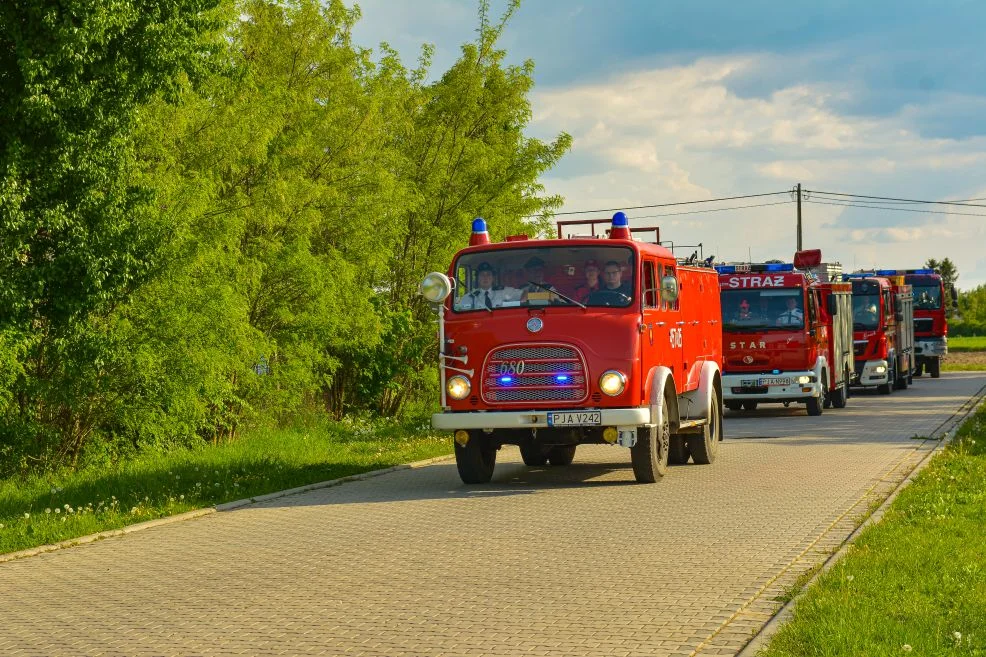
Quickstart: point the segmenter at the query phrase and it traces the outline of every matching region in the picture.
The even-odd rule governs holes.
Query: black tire
[[[895,382],[895,388],[899,390],[904,390],[908,388],[908,373],[897,372],[898,376]]]
[[[670,464],[679,465],[687,463],[690,457],[690,452],[686,440],[686,436],[679,434],[675,434],[670,437],[669,457],[668,459]]]
[[[831,393],[832,404],[835,408],[839,409],[843,408],[847,405],[849,385],[849,372],[847,369],[844,374],[843,384],[836,390]]]
[[[923,374],[924,367],[924,363],[920,362],[916,365],[914,373],[915,378],[916,377],[921,377]]]
[[[552,466],[564,466],[571,465],[575,457],[577,445],[564,445],[560,446],[555,446],[549,449],[547,453],[547,459]]]
[[[520,445],[520,451],[524,464],[531,467],[537,467],[544,466],[548,460],[548,455],[545,449],[539,444],[533,442]]]
[[[631,461],[636,481],[642,483],[653,483],[659,480],[667,473],[670,444],[670,428],[668,402],[666,398],[662,407],[662,416],[660,425],[656,425],[646,433],[641,432],[636,443],[631,449]]]
[[[936,379],[940,377],[940,368],[941,360],[936,358],[937,359],[930,360],[928,364],[928,371],[931,377]]]
[[[722,438],[722,411],[718,391],[714,386],[710,403],[709,422],[702,428],[702,432],[698,434],[689,434],[687,440],[688,449],[695,464],[706,465],[714,462],[718,454],[719,444]]]
[[[466,484],[477,484],[488,483],[492,477],[496,461],[497,449],[486,440],[481,430],[469,431],[470,439],[464,447],[455,442],[455,450],[456,464],[461,480]]]
[[[740,411],[742,408],[742,402],[733,400],[725,402],[726,408],[732,411]]]
[[[823,413],[822,401],[820,397],[815,397],[807,399],[806,404],[807,414],[810,416],[819,416]]]
[[[908,374],[906,378],[908,386],[913,384],[913,377],[915,368],[915,364],[912,356],[909,361],[909,370]]]
[[[747,411],[755,411],[758,406],[758,401],[743,401],[742,404],[743,409]]]

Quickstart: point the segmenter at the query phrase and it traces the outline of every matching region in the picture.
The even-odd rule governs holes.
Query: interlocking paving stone
[[[47,655],[387,655],[734,655],[782,604],[777,599],[803,572],[832,554],[872,508],[892,491],[937,443],[911,437],[931,434],[986,384],[983,373],[958,373],[920,382],[889,397],[863,393],[850,399],[849,407],[809,419],[800,407],[765,406],[755,413],[726,413],[726,440],[714,466],[676,466],[656,485],[634,484],[627,450],[608,446],[580,446],[574,465],[558,469],[524,467],[515,448],[504,448],[492,484],[466,488],[449,461],[319,490],[0,565],[0,641],[4,654]]]

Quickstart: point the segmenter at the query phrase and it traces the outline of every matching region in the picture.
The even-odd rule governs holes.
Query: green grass
[[[849,554],[816,581],[796,603],[793,617],[760,654],[765,657],[831,655],[986,655],[986,454],[986,406],[982,406],[962,427],[955,442],[929,464],[890,506],[882,521],[866,529],[850,548]]]
[[[225,502],[451,453],[451,440],[446,436],[438,437],[420,422],[415,426],[352,423],[326,424],[316,428],[280,430],[257,430],[230,444],[164,453],[149,453],[107,469],[95,469],[44,476],[0,480],[0,554],[65,540]]]
[[[961,352],[986,351],[986,336],[975,336],[971,337],[948,337],[948,350],[951,352]]]

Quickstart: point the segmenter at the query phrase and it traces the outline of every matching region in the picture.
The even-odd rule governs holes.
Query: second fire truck
[[[723,315],[724,370],[723,381],[725,406],[731,410],[755,410],[760,403],[805,404],[808,415],[819,415],[830,406],[841,408],[846,405],[853,363],[852,356],[851,286],[838,280],[842,268],[835,264],[822,264],[820,251],[798,252],[794,263],[718,265]]]

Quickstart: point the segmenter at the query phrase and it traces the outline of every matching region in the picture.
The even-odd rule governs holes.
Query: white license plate
[[[760,386],[785,386],[791,384],[791,379],[786,377],[773,377],[771,378],[763,378],[759,379],[758,384]]]
[[[548,426],[597,426],[601,424],[601,411],[589,411],[587,412],[548,412],[547,419]]]

